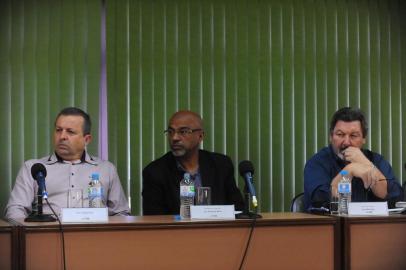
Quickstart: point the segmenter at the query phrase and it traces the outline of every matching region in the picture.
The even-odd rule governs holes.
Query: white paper
[[[350,204],[349,202],[348,215],[351,216],[387,216],[389,215],[387,202],[351,202]]]
[[[62,219],[62,223],[101,223],[108,222],[108,209],[106,208],[62,208],[61,210]]]
[[[190,206],[191,214],[191,219],[235,219],[235,212],[234,205],[192,205]]]

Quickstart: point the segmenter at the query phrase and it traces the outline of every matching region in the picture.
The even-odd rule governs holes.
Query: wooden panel
[[[406,269],[406,259],[405,255],[406,239],[406,220],[402,223],[367,224],[352,224],[350,230],[350,265],[349,269],[364,269],[377,270],[384,269],[399,270]]]
[[[143,269],[190,269],[191,265],[196,269],[238,269],[249,234],[251,221],[174,221],[172,216],[162,216],[160,217],[141,217],[129,218],[113,217],[109,224],[88,225],[82,224],[65,226],[66,263],[69,269],[95,268],[100,269],[122,269],[126,268]],[[333,218],[290,213],[273,215],[265,214],[263,219],[258,220],[246,261],[244,269],[268,269],[272,267],[290,269],[334,269],[335,262],[334,249],[336,220]],[[61,238],[56,226],[47,224],[25,224],[26,269],[61,269]],[[319,260],[309,263],[309,259],[316,253],[320,256]]]
[[[13,241],[14,241],[13,237],[13,233],[12,226],[6,222],[2,220],[0,220],[0,269],[8,270],[15,269],[16,266],[14,265],[15,261],[12,261],[16,258],[12,257],[17,254],[13,254],[13,248],[14,246]]]

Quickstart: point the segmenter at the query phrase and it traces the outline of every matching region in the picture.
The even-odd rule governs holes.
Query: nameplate
[[[349,202],[348,215],[351,216],[387,216],[389,215],[387,202],[351,202],[350,204]]]
[[[235,212],[234,205],[192,205],[190,206],[191,214],[191,219],[235,219]]]
[[[62,223],[101,223],[108,222],[108,209],[106,208],[62,208],[62,213],[61,211],[62,219]]]

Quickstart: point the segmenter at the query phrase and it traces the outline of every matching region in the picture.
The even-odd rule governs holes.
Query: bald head
[[[178,121],[185,122],[193,126],[189,126],[190,128],[195,129],[203,129],[203,121],[199,114],[196,113],[192,111],[182,110],[183,111],[179,111],[173,114],[169,121],[169,126],[171,126],[171,123]]]
[[[186,160],[197,160],[196,157],[198,156],[199,144],[203,140],[204,135],[203,126],[203,122],[201,118],[197,113],[190,111],[178,111],[170,118],[167,131],[169,145],[174,156]]]

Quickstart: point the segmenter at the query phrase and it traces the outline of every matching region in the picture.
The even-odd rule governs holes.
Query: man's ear
[[[92,139],[92,135],[90,134],[88,134],[84,136],[85,142],[86,147],[88,144],[90,144],[90,143]]]
[[[200,131],[199,138],[201,142],[204,138],[204,136],[205,134],[203,130],[201,133]]]

